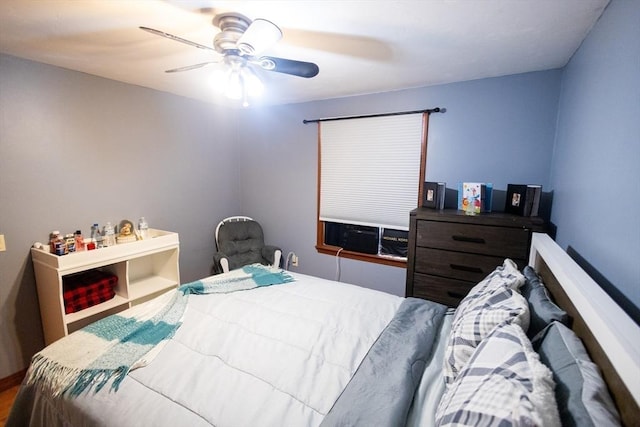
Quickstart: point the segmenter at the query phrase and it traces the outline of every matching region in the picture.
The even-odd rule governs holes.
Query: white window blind
[[[399,115],[350,119],[322,122],[320,132],[320,220],[325,221],[409,230],[409,212],[417,206],[418,200],[422,139],[422,114]]]

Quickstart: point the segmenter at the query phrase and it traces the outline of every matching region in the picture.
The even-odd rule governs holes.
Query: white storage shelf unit
[[[148,233],[152,238],[94,250],[77,252],[62,256],[49,253],[48,246],[45,250],[32,248],[31,252],[37,285],[40,310],[45,339],[47,345],[68,334],[106,316],[121,311],[159,295],[179,285],[179,239],[177,233],[151,229]],[[114,298],[74,313],[66,314],[63,295],[63,277],[92,269],[98,269],[112,273],[118,278]]]

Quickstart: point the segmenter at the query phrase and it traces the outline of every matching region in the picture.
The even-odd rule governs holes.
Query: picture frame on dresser
[[[422,206],[433,209],[444,209],[445,198],[446,188],[446,183],[442,182],[424,182],[424,196],[422,202]]]

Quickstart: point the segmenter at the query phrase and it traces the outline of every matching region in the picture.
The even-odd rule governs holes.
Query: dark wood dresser
[[[507,258],[513,259],[521,269],[527,264],[532,232],[546,232],[545,221],[539,217],[525,217],[502,213],[486,213],[470,216],[461,211],[453,210],[437,210],[425,208],[418,208],[411,211],[407,268],[406,295],[431,300],[455,307],[474,285],[483,279]]]

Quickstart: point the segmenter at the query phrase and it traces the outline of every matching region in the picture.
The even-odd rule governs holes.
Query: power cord
[[[290,264],[292,257],[296,254],[292,251],[288,252],[288,253],[286,257],[285,264],[285,270],[287,270],[288,271],[290,267]]]
[[[343,248],[340,248],[337,252],[335,256],[336,256],[336,276],[335,280],[338,281],[340,280],[341,271],[340,270],[340,258],[339,256],[341,251],[343,251]]]

